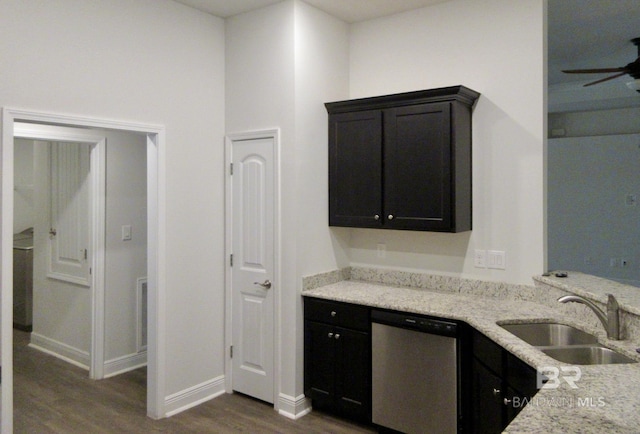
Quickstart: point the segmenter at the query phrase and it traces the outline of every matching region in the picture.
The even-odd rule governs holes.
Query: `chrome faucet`
[[[558,302],[564,303],[571,302],[576,302],[584,304],[590,308],[598,317],[607,332],[607,337],[610,339],[620,340],[619,308],[618,302],[612,294],[608,294],[607,306],[607,310],[606,314],[593,303],[590,301],[580,296],[574,295],[568,295],[558,298]]]

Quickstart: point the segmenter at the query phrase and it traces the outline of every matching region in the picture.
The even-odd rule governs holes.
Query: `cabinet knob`
[[[501,394],[501,390],[499,389],[493,388],[493,395],[495,396],[499,396]]]
[[[391,214],[388,215],[388,220],[393,220],[394,218],[395,217]]]
[[[507,406],[511,404],[512,400],[510,399],[504,398],[503,401],[504,405]]]
[[[380,217],[377,213],[375,216],[374,214],[374,218],[376,221],[380,219]]]
[[[334,337],[336,340],[339,339],[340,339],[340,334],[336,333]]]
[[[328,334],[328,338],[333,338],[333,333],[329,332]]]
[[[337,312],[335,311],[331,311],[330,315],[333,317],[335,317],[337,314]]]

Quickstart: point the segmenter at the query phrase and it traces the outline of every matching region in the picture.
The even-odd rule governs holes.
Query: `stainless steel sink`
[[[539,347],[558,346],[593,344],[597,343],[596,337],[576,328],[567,325],[555,323],[525,323],[523,324],[507,324],[501,325],[501,327],[533,346]]]
[[[605,364],[637,363],[636,361],[626,356],[604,347],[596,345],[588,346],[569,346],[553,348],[542,348],[541,351],[553,358],[559,361],[571,364],[582,365]]]
[[[573,327],[563,324],[547,322],[543,323],[501,324],[500,326],[532,346],[536,347],[549,356],[559,361],[571,364],[579,365],[636,363],[636,361],[615,351],[599,345],[595,336]]]

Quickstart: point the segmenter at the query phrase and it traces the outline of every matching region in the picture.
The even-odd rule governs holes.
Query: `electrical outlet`
[[[493,269],[499,269],[506,270],[506,255],[505,251],[489,250],[487,252],[487,267]]]
[[[475,250],[474,259],[474,266],[478,268],[486,268],[486,250],[477,249]]]
[[[627,194],[625,198],[625,204],[627,207],[631,207],[636,206],[637,202],[637,199],[635,194]]]

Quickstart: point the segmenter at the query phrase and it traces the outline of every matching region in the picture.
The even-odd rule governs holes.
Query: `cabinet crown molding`
[[[480,96],[480,93],[461,85],[447,87],[414,91],[387,95],[353,99],[325,103],[326,110],[329,114],[333,114],[358,110],[382,109],[395,107],[401,104],[418,104],[451,101],[458,101],[472,108]]]

